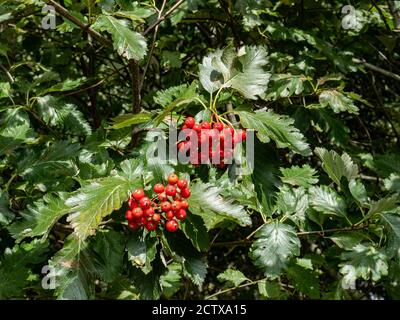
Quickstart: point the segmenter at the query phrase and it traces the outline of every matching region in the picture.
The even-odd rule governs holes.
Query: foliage
[[[342,27],[341,22],[352,21],[340,11],[349,1],[298,1],[292,0],[258,1],[162,1],[58,1],[66,10],[57,13],[55,30],[42,28],[42,18],[50,18],[41,10],[47,1],[2,0],[0,7],[0,299],[204,299],[208,298],[255,299],[400,299],[400,171],[399,36],[394,1],[359,1],[355,4],[357,23],[350,29]],[[196,166],[162,161],[165,154],[156,154],[158,132],[167,137],[172,126],[179,126],[187,114],[204,121],[217,117],[254,135],[254,171],[249,170],[249,163],[234,163],[223,169],[205,165]],[[187,218],[178,233],[130,231],[124,218],[130,192],[138,187],[149,190],[173,171],[190,180],[191,193]]]

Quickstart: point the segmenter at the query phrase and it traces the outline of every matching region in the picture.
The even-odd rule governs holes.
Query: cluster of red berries
[[[126,212],[126,217],[129,226],[132,230],[136,230],[143,226],[149,231],[155,231],[160,224],[164,224],[167,231],[171,232],[175,232],[179,229],[179,225],[178,221],[183,221],[187,215],[186,210],[189,206],[186,199],[190,197],[191,192],[188,186],[188,182],[184,179],[180,179],[175,173],[168,175],[168,183],[166,186],[161,183],[155,184],[153,190],[156,195],[152,198],[147,197],[143,189],[136,189],[131,195],[128,201],[129,208]]]
[[[246,130],[240,129],[236,130],[232,127],[218,121],[211,125],[207,120],[197,124],[193,117],[186,117],[181,130],[186,133],[186,140],[182,141],[178,143],[178,151],[179,153],[189,157],[189,162],[194,165],[205,164],[211,163],[218,166],[220,168],[224,168],[228,164],[232,163],[233,152],[236,145],[246,139]]]

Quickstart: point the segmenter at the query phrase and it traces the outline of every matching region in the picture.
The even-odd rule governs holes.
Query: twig
[[[132,112],[133,114],[137,114],[140,112],[141,108],[141,101],[140,88],[141,90],[140,83],[140,76],[139,63],[135,60],[133,59],[129,61],[129,68],[131,72],[132,82],[131,80],[132,96]],[[135,129],[135,126],[133,126],[130,145],[132,147],[136,145],[137,143],[138,137],[138,133]]]
[[[353,58],[352,61],[356,63],[361,64],[367,68],[371,70],[382,74],[395,80],[400,81],[400,75],[394,73],[376,66],[369,63],[365,61],[355,58]]]
[[[379,93],[376,87],[375,82],[375,78],[373,74],[372,76],[372,86],[374,91],[377,98],[378,103],[383,112],[384,115],[387,120],[392,128],[393,131],[396,137],[398,147],[399,145],[400,147],[400,136],[396,129],[395,125],[392,121],[385,108],[384,102],[383,102]]]
[[[179,0],[161,17],[154,23],[146,29],[143,33],[144,36],[156,27],[169,16],[186,0]]]
[[[213,294],[206,297],[205,296],[205,300],[208,300],[219,295],[224,293],[229,292],[236,289],[251,286],[260,282],[267,280],[267,278],[263,278],[263,279],[247,282],[247,283],[239,285],[240,286],[232,287],[227,289],[221,290]]]
[[[225,11],[228,17],[229,25],[229,26],[232,32],[234,42],[237,49],[240,47],[240,38],[235,27],[235,21],[230,11],[229,5],[227,6],[224,1],[225,0],[220,0],[218,1],[221,7],[221,9]]]
[[[226,106],[227,111],[228,113],[227,115],[230,121],[234,127],[236,127],[238,123],[236,118],[233,112],[233,108],[232,103],[233,102],[229,101]]]
[[[380,17],[383,21],[387,30],[390,32],[391,32],[391,30],[389,26],[381,9],[378,4],[377,4],[375,0],[372,0],[373,5],[377,10],[380,16]]]
[[[337,228],[322,230],[315,231],[311,231],[297,232],[297,236],[302,237],[302,236],[306,236],[315,235],[323,237],[328,233],[341,232],[349,232],[358,230],[366,228],[369,225],[365,224],[363,224],[353,227],[349,227]],[[250,245],[254,242],[253,241],[246,239],[242,240],[233,241],[225,242],[216,242],[211,245],[217,247],[244,246]]]
[[[155,28],[153,36],[153,38],[150,51],[148,55],[148,59],[142,74],[142,77],[140,85],[140,90],[143,86],[143,85],[147,71],[149,67],[151,60],[155,47],[157,35],[159,27],[159,25],[158,24]],[[167,0],[163,0],[163,2],[159,11],[158,12],[158,19],[160,19],[165,6]]]
[[[396,10],[396,7],[393,0],[389,0],[388,2],[387,0],[389,7],[389,9],[392,15],[394,21],[395,29],[400,30],[400,10]]]
[[[10,83],[14,83],[14,79],[8,70],[1,64],[0,63],[0,68],[5,72],[10,81]]]
[[[90,26],[85,24],[75,17],[70,14],[67,9],[66,9],[62,6],[56,2],[52,0],[45,0],[46,3],[54,7],[57,12],[61,15],[67,19],[72,22],[80,28],[88,33],[94,38],[104,45],[107,46],[112,46],[112,44],[108,39],[104,37],[99,33],[91,28],[90,27]]]

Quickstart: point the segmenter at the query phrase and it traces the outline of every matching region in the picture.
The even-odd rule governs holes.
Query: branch
[[[158,24],[155,28],[153,36],[153,38],[150,51],[148,55],[148,59],[144,69],[143,72],[141,81],[140,86],[140,90],[143,86],[143,83],[145,79],[146,74],[150,64],[151,60],[155,47],[157,35],[159,27],[159,25]],[[158,10],[158,19],[160,19],[162,15],[162,13],[166,4],[167,0],[163,0],[160,10]]]
[[[398,9],[397,11],[393,0],[389,0],[388,3],[390,11],[392,15],[394,21],[395,29],[399,30],[400,32],[400,12]]]
[[[323,230],[315,231],[313,231],[297,232],[297,236],[301,237],[304,236],[316,235],[318,236],[325,237],[325,234],[329,233],[340,232],[349,232],[358,230],[366,228],[369,224],[361,224],[361,225],[353,227],[336,228]],[[225,242],[217,242],[211,245],[214,246],[218,247],[225,246],[227,247],[232,246],[245,246],[250,245],[254,242],[250,240],[248,240],[249,236],[247,239],[241,240]]]
[[[185,1],[183,0],[179,0],[161,17],[154,23],[146,29],[143,33],[144,36],[156,27],[169,16]]]
[[[65,18],[70,21],[89,34],[94,38],[104,45],[107,46],[112,46],[112,44],[108,39],[104,37],[99,33],[91,28],[90,27],[90,26],[85,24],[75,17],[70,14],[67,9],[66,9],[62,6],[56,2],[52,0],[45,0],[45,2],[49,5],[53,6],[57,12]]]
[[[213,294],[206,297],[205,296],[205,300],[208,300],[219,295],[236,289],[245,287],[250,286],[251,286],[260,282],[267,280],[267,278],[263,278],[263,279],[251,281],[237,286],[235,287],[228,288],[223,290],[219,290],[219,291]]]
[[[352,61],[356,63],[361,64],[366,67],[366,68],[371,70],[382,74],[395,80],[400,81],[400,75],[393,73],[389,71],[376,66],[369,63],[363,60],[357,59],[358,58],[353,58]]]
[[[0,63],[0,68],[4,71],[8,78],[9,79],[10,83],[14,83],[14,79],[8,70]]]
[[[141,108],[141,100],[140,89],[141,91],[140,82],[140,75],[139,64],[137,60],[133,59],[129,61],[129,67],[131,74],[132,79],[131,83],[132,95],[132,112],[133,114],[137,114],[140,112]],[[136,145],[137,143],[138,137],[138,133],[135,129],[134,125],[132,130],[130,146],[132,147]]]

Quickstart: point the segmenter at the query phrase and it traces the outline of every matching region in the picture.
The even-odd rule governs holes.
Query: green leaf
[[[181,228],[186,237],[190,240],[197,250],[202,251],[208,251],[210,244],[208,233],[206,228],[204,222],[200,216],[194,215],[189,214],[185,220],[185,223],[181,224]]]
[[[129,180],[120,176],[112,176],[101,179],[95,180],[80,188],[74,195],[67,199],[66,203],[71,209],[72,213],[68,218],[74,229],[74,235],[82,241],[94,233],[96,229],[105,217],[111,214],[114,210],[118,210],[129,197],[129,192],[138,186],[138,182]]]
[[[270,110],[266,111],[253,112],[236,110],[235,113],[237,113],[240,117],[241,124],[248,129],[253,129],[257,131],[257,136],[261,142],[267,143],[271,139],[275,141],[278,148],[284,148],[288,147],[296,153],[306,156],[312,154],[309,146],[305,141],[303,136],[298,129],[293,126],[294,120],[286,116],[279,115]]]
[[[347,111],[347,112],[358,114],[358,108],[354,105],[353,100],[348,97],[342,93],[341,93],[336,90],[325,90],[320,93],[319,98],[319,102],[323,108],[329,106],[336,113]]]
[[[10,210],[9,205],[9,199],[8,194],[0,190],[0,226],[9,224],[14,217],[14,213]]]
[[[387,213],[385,214],[381,214],[381,219],[384,223],[385,224],[385,228],[388,232],[387,236],[388,240],[386,246],[387,251],[389,256],[399,258],[400,256],[400,216],[392,214]]]
[[[84,84],[88,80],[84,77],[80,78],[74,79],[65,79],[64,81],[57,83],[57,84],[50,87],[41,92],[40,91],[40,95],[43,95],[48,93],[70,91],[79,87]]]
[[[294,256],[300,255],[300,242],[294,229],[294,228],[289,225],[275,221],[275,222],[265,225],[255,234],[256,240],[252,245],[249,254],[255,265],[263,270],[266,276],[271,277],[278,277],[286,267],[290,259]]]
[[[306,269],[298,265],[294,264],[287,269],[287,274],[288,278],[294,286],[294,288],[307,296],[312,299],[320,299],[320,287],[319,283],[318,274],[312,270]]]
[[[123,267],[123,258],[125,246],[125,242],[124,235],[119,232],[111,230],[103,230],[100,232],[98,232],[92,243],[91,248],[96,254],[96,272],[98,276],[106,282],[110,282],[117,278],[122,273]]]
[[[303,83],[307,78],[301,75],[300,76],[296,75],[286,74],[279,74],[275,75],[270,79],[274,81],[272,86],[268,90],[266,98],[268,100],[276,100],[280,98],[284,98],[289,97],[293,95],[298,95],[302,93],[304,89]]]
[[[169,264],[167,269],[164,274],[160,277],[160,284],[162,288],[162,293],[168,298],[172,298],[176,292],[178,292],[183,283],[182,282],[182,266],[178,263],[174,262],[170,264]]]
[[[67,300],[86,300],[94,298],[94,281],[93,276],[96,272],[95,259],[88,249],[88,242],[82,242],[70,235],[65,239],[63,247],[53,256],[49,262],[49,266],[51,271],[52,277],[54,277],[55,293],[58,299]]]
[[[20,298],[24,298],[23,290],[25,287],[29,287],[35,279],[34,274],[30,267],[32,267],[39,264],[39,268],[43,267],[40,264],[46,260],[46,255],[48,243],[42,243],[34,239],[32,242],[19,245],[15,245],[12,249],[8,248],[5,250],[0,262],[0,299]]]
[[[27,237],[33,237],[42,236],[42,241],[47,238],[53,226],[60,218],[69,213],[70,208],[65,203],[64,195],[56,196],[47,193],[42,199],[36,202],[31,206],[28,205],[28,211],[29,213],[22,222],[19,222],[17,227],[18,232],[14,232],[14,236],[18,242]]]
[[[329,151],[323,148],[316,148],[315,152],[319,157],[322,161],[322,167],[329,176],[336,184],[340,186],[341,180],[342,177],[346,177],[348,181],[357,177],[358,173],[358,169],[357,165],[353,163],[351,158],[347,153],[343,153],[341,157],[333,150]]]
[[[288,294],[284,291],[283,292],[282,288],[279,283],[273,282],[266,280],[258,282],[258,291],[261,296],[268,299],[272,299],[277,300],[281,299],[284,300],[288,298]]]
[[[137,60],[141,60],[145,55],[147,50],[147,46],[145,38],[139,33],[131,30],[126,25],[123,20],[117,19],[111,16],[101,14],[92,26],[93,29],[101,31],[106,31],[111,34],[113,41],[114,47],[121,56],[129,60],[133,59]]]
[[[145,239],[136,233],[130,237],[127,244],[126,249],[128,253],[128,258],[131,262],[133,266],[140,267],[143,273],[147,274],[152,271],[152,267],[151,262],[155,259],[157,251],[157,246],[158,242],[156,238],[151,238]]]
[[[276,206],[280,213],[288,217],[298,225],[302,225],[306,219],[305,214],[309,204],[309,198],[304,188],[290,188],[287,186],[283,186],[277,195]]]
[[[190,85],[182,85],[169,88],[163,91],[158,91],[154,99],[155,102],[163,107],[163,109],[154,119],[154,125],[157,126],[163,121],[165,117],[173,111],[177,111],[190,103],[196,101],[201,98],[196,91],[198,83],[194,82]]]
[[[28,124],[24,124],[17,126],[7,127],[0,131],[0,155],[12,153],[11,152],[15,149],[24,143],[28,143],[32,142],[35,137],[35,134]]]
[[[314,186],[309,189],[310,203],[313,208],[314,209],[319,212],[345,217],[346,215],[346,205],[344,200],[337,194],[335,190],[329,187],[325,186],[320,186],[316,187]]]
[[[91,135],[92,130],[89,124],[85,118],[82,112],[73,104],[65,102],[55,97],[47,95],[48,96],[38,97],[37,101],[38,103],[38,112],[46,124],[51,126],[58,127],[68,133],[72,133],[78,135]]]
[[[192,245],[190,241],[180,232],[175,234],[165,233],[163,239],[167,241],[163,243],[164,247],[168,247],[171,252],[181,263],[183,270],[183,275],[189,278],[195,285],[200,286],[203,284],[207,273],[207,263],[203,260],[202,255],[198,253]]]
[[[351,179],[348,186],[351,194],[356,201],[361,205],[365,205],[367,202],[368,201],[367,194],[365,187],[361,181],[353,179]]]
[[[351,250],[357,245],[363,241],[368,239],[368,236],[361,232],[354,231],[350,232],[338,232],[328,238],[330,239],[339,247],[346,250]]]
[[[138,124],[150,121],[151,117],[151,114],[141,113],[137,114],[125,114],[112,118],[113,123],[112,124],[108,129],[119,129],[130,126],[136,124]]]
[[[233,269],[228,269],[221,273],[217,276],[217,279],[221,282],[226,282],[227,287],[236,287],[238,286],[245,281],[249,280],[241,271]]]
[[[60,181],[54,181],[54,178],[74,176],[78,174],[78,169],[74,162],[71,159],[77,155],[80,147],[78,143],[71,143],[68,141],[58,141],[46,148],[39,154],[30,151],[24,159],[18,163],[18,171],[19,175],[28,180],[37,184],[49,182],[50,183],[60,183]]]
[[[371,217],[379,213],[395,210],[398,207],[397,204],[399,200],[399,195],[395,194],[396,195],[388,196],[386,197],[374,202],[372,202],[369,210],[366,216],[367,217]]]
[[[286,183],[295,186],[301,186],[307,188],[314,184],[318,183],[318,177],[316,177],[317,171],[308,165],[304,165],[301,167],[297,166],[293,166],[289,168],[280,168],[282,175],[281,179],[283,183]]]
[[[393,192],[400,193],[400,175],[398,174],[392,173],[388,178],[384,179],[384,183],[385,189]]]
[[[235,49],[231,48],[223,50],[217,50],[203,58],[202,62],[199,66],[199,76],[202,86],[210,93],[212,93],[220,88],[233,88],[247,98],[251,99],[255,99],[266,91],[270,76],[270,73],[265,72],[263,68],[267,63],[267,53],[263,47],[242,47],[237,53]]]
[[[242,205],[235,204],[233,200],[229,198],[224,198],[220,195],[222,192],[219,188],[209,183],[206,184],[198,182],[191,184],[191,195],[189,199],[189,210],[194,214],[201,216],[205,223],[206,228],[209,230],[214,228],[225,219],[235,222],[242,226],[246,226],[251,225],[251,220]]]
[[[344,252],[341,256],[342,260],[346,260],[340,265],[341,267],[340,271],[344,276],[344,281],[348,282],[353,282],[357,279],[361,278],[365,280],[369,280],[378,281],[384,276],[388,274],[388,267],[387,256],[383,252],[383,251],[372,246],[367,246],[363,244],[358,244],[349,252]]]

